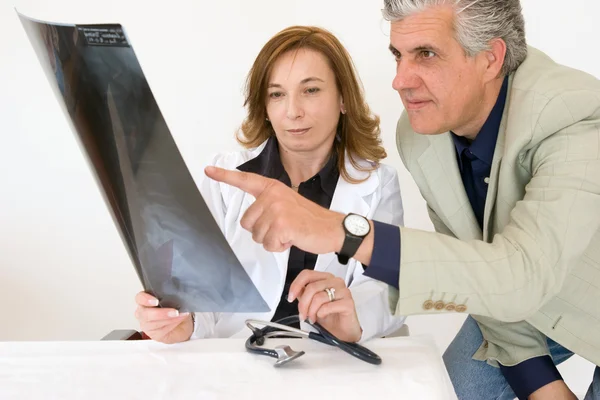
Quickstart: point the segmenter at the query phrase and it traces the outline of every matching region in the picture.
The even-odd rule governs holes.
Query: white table
[[[142,400],[161,399],[374,399],[382,398],[407,399],[456,399],[438,350],[432,340],[427,337],[400,337],[369,341],[368,347],[382,357],[382,365],[374,366],[354,358],[340,350],[306,339],[268,339],[266,345],[290,344],[293,350],[305,350],[306,354],[284,366],[277,368],[273,366],[275,359],[245,352],[244,339],[207,339],[172,345],[166,345],[151,341],[37,342],[0,342],[0,399],[45,399],[138,399]]]

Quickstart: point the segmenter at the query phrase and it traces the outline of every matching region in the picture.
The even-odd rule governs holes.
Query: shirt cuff
[[[373,220],[374,240],[374,245],[370,265],[365,270],[364,275],[368,277],[385,283],[397,289],[399,288],[400,260],[400,228],[397,226],[383,223]]]
[[[557,380],[562,380],[562,377],[556,367],[551,357],[548,355],[532,358],[510,367],[500,365],[501,370],[505,378],[515,393],[519,400],[526,400],[533,392],[548,384]]]

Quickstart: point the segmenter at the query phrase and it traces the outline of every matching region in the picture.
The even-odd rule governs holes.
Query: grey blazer
[[[597,365],[600,365],[600,81],[585,73],[557,64],[540,51],[530,47],[527,59],[509,79],[509,91],[493,160],[484,215],[483,231],[479,227],[462,184],[452,140],[449,133],[428,136],[415,134],[404,112],[397,125],[397,146],[404,164],[416,182],[426,202],[436,233],[401,227],[401,252],[399,290],[390,293],[390,306],[399,315],[464,312],[471,314],[478,322],[485,339],[475,357],[493,364],[513,365],[529,358],[548,353],[545,335]]]

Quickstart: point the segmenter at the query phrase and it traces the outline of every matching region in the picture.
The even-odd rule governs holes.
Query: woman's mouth
[[[304,128],[300,129],[289,129],[286,131],[293,135],[300,135],[304,134],[310,130],[312,128]]]

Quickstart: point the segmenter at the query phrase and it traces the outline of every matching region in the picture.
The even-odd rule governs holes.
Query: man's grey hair
[[[460,43],[467,55],[472,57],[482,51],[490,48],[489,43],[493,38],[502,38],[506,44],[507,49],[501,73],[507,75],[516,70],[527,56],[527,46],[525,35],[524,20],[520,0],[384,0],[383,17],[390,22],[396,22],[416,13],[421,12],[431,7],[446,5],[452,6],[455,11],[455,22],[456,40]]]

